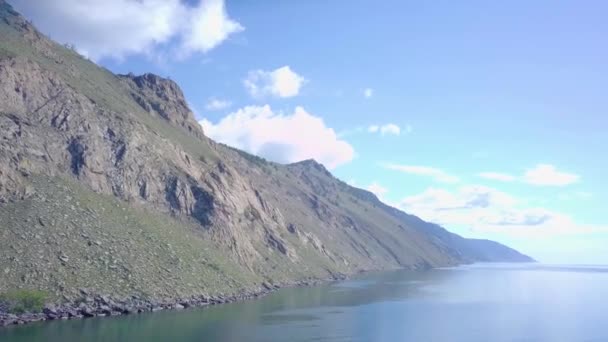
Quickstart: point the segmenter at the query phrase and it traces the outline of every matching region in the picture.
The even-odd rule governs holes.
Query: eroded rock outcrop
[[[122,75],[118,75],[130,89],[132,98],[148,113],[154,113],[176,125],[182,127],[192,134],[200,138],[203,137],[203,132],[201,127],[194,118],[193,114],[189,108],[182,92],[178,85],[174,81],[149,73],[137,76],[132,74]]]

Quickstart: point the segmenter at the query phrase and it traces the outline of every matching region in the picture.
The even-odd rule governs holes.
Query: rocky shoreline
[[[188,298],[168,300],[145,299],[136,295],[126,298],[116,298],[109,295],[92,294],[84,288],[80,290],[82,297],[77,300],[55,305],[46,305],[41,312],[28,312],[20,314],[14,314],[7,312],[0,304],[0,328],[12,325],[20,325],[42,321],[65,320],[138,314],[146,312],[155,312],[163,310],[180,310],[190,308],[198,308],[255,299],[265,296],[281,288],[312,286],[332,281],[345,280],[345,276],[341,275],[326,279],[303,280],[294,283],[276,284],[262,283],[262,288],[254,291],[247,291],[236,295],[196,296]]]

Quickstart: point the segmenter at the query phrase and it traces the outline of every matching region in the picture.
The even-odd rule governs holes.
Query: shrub
[[[18,314],[28,312],[40,312],[43,308],[48,295],[45,292],[37,290],[15,290],[0,295],[0,300],[8,310],[9,312]]]

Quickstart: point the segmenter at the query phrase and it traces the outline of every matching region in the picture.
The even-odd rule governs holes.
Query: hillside
[[[532,261],[528,257],[497,243],[466,239],[381,203],[372,193],[352,187],[333,177],[323,166],[311,160],[288,165],[277,164],[215,142],[205,137],[176,82],[154,75],[115,75],[45,37],[6,3],[0,0],[0,199],[0,292],[21,288],[45,290],[56,300],[74,300],[86,288],[88,293],[127,296],[135,294],[156,298],[181,298],[206,294],[233,293],[263,288],[269,284],[288,284],[310,279],[326,279],[368,270],[446,266],[477,261]]]

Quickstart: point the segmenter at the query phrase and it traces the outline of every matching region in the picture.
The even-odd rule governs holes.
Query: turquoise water
[[[0,329],[0,341],[288,341],[552,341],[608,341],[608,267],[495,264],[478,264],[464,267],[417,272],[401,271],[371,274],[352,280],[310,288],[284,289],[259,300],[201,309],[163,312],[122,317],[44,323]]]

